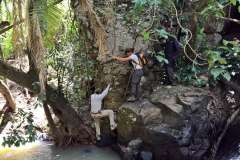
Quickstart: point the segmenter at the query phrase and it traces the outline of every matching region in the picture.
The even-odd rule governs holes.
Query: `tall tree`
[[[41,28],[40,29],[41,24],[39,22],[39,17],[35,11],[40,8],[45,8],[37,5],[46,5],[42,1],[39,3],[35,0],[30,0],[28,9],[29,15],[28,21],[29,21],[28,29],[29,33],[28,34],[29,38],[28,43],[29,51],[31,59],[34,65],[34,70],[37,78],[40,83],[40,93],[43,97],[43,104],[46,115],[48,120],[51,127],[52,133],[54,137],[56,142],[60,145],[73,142],[83,143],[87,143],[93,141],[93,135],[90,129],[85,126],[83,122],[78,115],[75,110],[68,105],[62,106],[62,105],[67,103],[67,101],[59,97],[63,96],[55,93],[56,98],[52,96],[52,89],[48,86],[47,86],[45,69],[44,60],[44,54],[46,51],[43,44]],[[52,107],[53,112],[58,118],[60,122],[60,125],[58,125],[53,121],[47,103]],[[46,94],[46,99],[44,98]],[[58,104],[55,103],[58,102]]]
[[[0,60],[0,75],[4,76],[10,80],[15,82],[20,85],[27,88],[31,91],[40,94],[40,97],[43,97],[44,107],[46,114],[48,120],[51,127],[53,136],[55,139],[56,144],[61,145],[76,143],[80,143],[84,144],[94,142],[94,134],[93,130],[85,125],[83,120],[79,116],[77,113],[71,106],[65,98],[63,94],[49,86],[46,82],[46,78],[44,60],[44,54],[46,51],[43,44],[41,23],[38,14],[39,8],[42,9],[40,5],[44,3],[38,3],[41,1],[35,0],[28,0],[28,6],[26,11],[29,15],[26,17],[28,32],[28,44],[26,52],[29,58],[29,64],[30,68],[27,73],[21,71],[11,66],[2,60]],[[51,117],[49,106],[58,119],[58,123],[54,122]]]

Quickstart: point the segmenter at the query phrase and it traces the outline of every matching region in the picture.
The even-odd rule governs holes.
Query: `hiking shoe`
[[[97,141],[100,141],[101,140],[101,136],[99,135],[96,136]]]
[[[127,99],[128,102],[132,102],[136,101],[136,98],[132,96]]]
[[[111,130],[112,130],[116,129],[117,125],[118,124],[113,124],[115,125],[111,125]]]

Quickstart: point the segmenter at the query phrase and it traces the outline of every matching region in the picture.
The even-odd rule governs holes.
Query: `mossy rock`
[[[119,111],[117,118],[118,126],[117,131],[118,129],[118,141],[125,144],[129,142],[131,140],[137,137],[136,131],[138,127],[139,127],[141,123],[141,119],[136,113],[131,110],[127,108],[121,108]]]

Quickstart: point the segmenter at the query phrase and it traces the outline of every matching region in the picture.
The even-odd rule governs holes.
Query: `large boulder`
[[[117,117],[118,125],[118,129],[119,141],[123,143],[126,143],[135,138],[137,138],[138,134],[134,132],[137,131],[143,126],[141,125],[150,125],[156,123],[161,123],[162,119],[162,116],[161,109],[157,107],[148,101],[144,100],[138,103],[125,103],[120,107],[119,112]]]
[[[208,105],[212,99],[211,98],[210,93],[208,89],[203,89],[179,85],[177,86],[157,86],[150,95],[146,99],[133,103],[123,103],[119,110],[117,117],[118,117],[118,141],[121,143],[126,144],[132,140],[139,137],[143,140],[144,148],[152,151],[154,159],[158,160],[159,159],[184,159],[184,157],[199,159],[207,153],[211,143],[211,139],[209,135],[212,131],[209,121],[213,119],[211,114],[208,110]]]
[[[118,109],[125,100],[126,88],[128,87],[127,83],[128,85],[130,70],[131,70],[129,66],[127,64],[123,64],[118,62],[111,61],[107,63],[101,65],[101,68],[99,68],[99,72],[97,73],[99,78],[96,81],[96,86],[100,88],[105,87],[108,85],[106,84],[111,84],[111,88],[107,96],[104,101],[104,107],[115,110],[119,110]]]

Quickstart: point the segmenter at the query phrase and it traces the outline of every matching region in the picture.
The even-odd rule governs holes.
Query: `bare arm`
[[[125,62],[131,60],[131,57],[130,56],[123,58],[124,57],[113,56],[112,58],[122,62]]]

